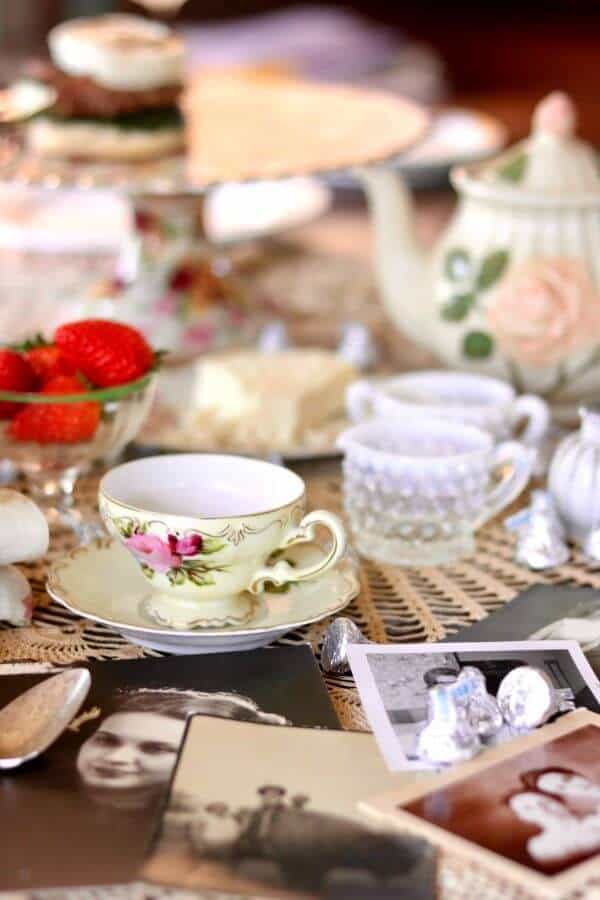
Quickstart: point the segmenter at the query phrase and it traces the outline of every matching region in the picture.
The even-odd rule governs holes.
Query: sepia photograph
[[[20,771],[3,773],[0,795],[0,815],[11,819],[11,828],[3,830],[3,853],[13,861],[10,867],[0,868],[0,891],[87,884],[122,884],[135,878],[152,836],[156,816],[165,797],[189,715],[209,716],[282,727],[294,721],[307,726],[339,727],[309,648],[303,646],[245,654],[227,654],[226,663],[211,656],[91,663],[92,687],[79,715],[46,754]],[[5,704],[44,676],[26,674],[0,677],[0,704]],[[271,685],[273,666],[277,667],[286,689]]]
[[[242,895],[283,898],[393,898],[410,895],[411,900],[435,899],[435,864],[433,850],[422,840],[370,828],[358,811],[358,799],[370,793],[390,789],[394,783],[371,735],[290,727],[281,729],[249,722],[230,722],[198,716],[191,718],[156,842],[142,873],[147,880],[193,890],[216,889]]]
[[[520,879],[523,886],[538,887],[544,897],[549,887],[557,893],[552,896],[563,896],[562,889],[582,885],[585,872],[600,872],[600,763],[597,750],[600,737],[600,716],[578,709],[552,724],[502,746],[447,774],[367,801],[360,807],[377,820],[394,821],[397,828],[422,833],[451,852],[465,853]]]

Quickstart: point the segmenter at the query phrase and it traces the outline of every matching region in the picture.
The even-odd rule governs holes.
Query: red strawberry
[[[55,345],[40,343],[39,345],[33,346],[25,351],[24,356],[42,384],[44,385],[53,378],[63,375],[74,375],[76,372],[76,367],[70,360],[65,357],[61,349]]]
[[[88,319],[64,325],[58,328],[55,335],[55,344],[62,350],[64,354],[91,383],[99,387],[109,387],[134,381],[148,372],[154,364],[154,353],[142,334],[130,326],[110,320]]]
[[[35,390],[37,385],[35,373],[21,355],[10,349],[0,349],[0,390],[20,392],[26,392]],[[9,418],[17,412],[20,408],[18,404],[7,402],[0,402],[0,418]]]
[[[97,429],[100,420],[101,408],[99,403],[87,401],[79,403],[28,404],[18,412],[10,425],[10,434],[16,441],[30,441],[43,444],[50,443],[68,444],[84,442],[92,439]],[[41,394],[70,394],[85,393],[85,388],[77,378],[70,376],[58,376],[47,383],[42,390]]]

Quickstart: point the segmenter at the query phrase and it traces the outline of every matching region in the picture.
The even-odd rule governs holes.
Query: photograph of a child
[[[3,830],[3,855],[12,862],[0,872],[0,891],[88,884],[120,884],[135,879],[145,856],[176,760],[189,715],[200,715],[283,727],[295,720],[313,726],[336,727],[337,721],[309,647],[296,647],[283,657],[278,650],[229,655],[225,663],[210,657],[179,657],[89,664],[93,684],[78,718],[51,748],[35,762],[0,779],[0,816],[12,826]],[[39,674],[0,677],[0,706],[45,676]],[[283,684],[273,688],[273,666],[280,672]]]
[[[403,806],[406,811],[449,832],[545,875],[558,874],[600,853],[600,757],[598,753],[600,729],[597,725],[586,725],[559,738],[509,758],[480,772],[433,791]]]

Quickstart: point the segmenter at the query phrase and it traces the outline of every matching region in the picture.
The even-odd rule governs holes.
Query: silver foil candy
[[[600,528],[595,528],[588,533],[582,544],[582,550],[586,560],[591,565],[596,567],[600,565]]]
[[[537,489],[532,491],[530,509],[532,513],[542,513],[548,520],[556,534],[562,539],[566,541],[566,530],[558,512],[555,502],[550,492]]]
[[[272,353],[287,350],[290,346],[290,341],[288,331],[284,322],[280,320],[273,320],[265,325],[260,332],[257,342],[257,348],[264,353]]]
[[[347,322],[343,327],[342,336],[336,351],[348,363],[363,371],[371,370],[378,361],[378,351],[370,329],[362,323],[356,322]]]
[[[450,686],[450,690],[457,703],[465,709],[467,720],[480,738],[487,739],[499,732],[503,725],[503,717],[496,700],[487,690],[485,677],[479,669],[473,666],[468,666],[463,668],[455,682]]]
[[[347,655],[348,645],[352,643],[368,643],[368,641],[357,626],[351,619],[344,617],[337,617],[328,626],[325,633],[321,649],[321,666],[326,673],[345,674],[349,672],[350,668]]]
[[[518,536],[515,558],[517,562],[535,571],[546,570],[566,563],[570,557],[570,551],[555,523],[553,515],[547,510],[532,510],[529,520]]]
[[[458,703],[453,693],[454,684],[438,685],[430,689],[428,693],[429,708],[428,713],[428,723],[419,734],[418,743],[418,753],[421,758],[435,765],[447,765],[470,759],[480,751],[481,745],[480,739],[467,717],[465,708]]]
[[[519,666],[509,672],[502,681],[497,692],[498,705],[507,724],[521,730],[530,730],[542,725],[558,712],[564,712],[575,708],[573,693],[570,689],[556,689],[549,676],[541,669],[531,666]]]

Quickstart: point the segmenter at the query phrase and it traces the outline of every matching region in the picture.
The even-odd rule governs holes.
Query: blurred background
[[[574,94],[580,109],[582,135],[600,143],[600,116],[596,115],[600,69],[600,4],[595,0],[490,0],[483,2],[432,0],[404,3],[369,0],[306,7],[267,0],[189,0],[175,20],[187,33],[196,63],[204,56],[218,62],[258,61],[289,64],[300,60],[314,74],[356,80],[366,75],[384,77],[397,68],[403,69],[402,88],[420,100],[473,106],[500,117],[508,127],[511,140],[527,133],[532,106],[541,95],[557,87]],[[1,78],[6,79],[19,56],[42,50],[48,29],[63,18],[112,10],[140,12],[140,8],[125,0],[1,0],[0,11]],[[357,53],[336,55],[336,46],[348,41],[352,30]],[[245,19],[245,29],[231,31],[231,23]],[[362,18],[366,27],[362,32],[362,42],[357,37]],[[229,22],[229,30],[218,26]]]

